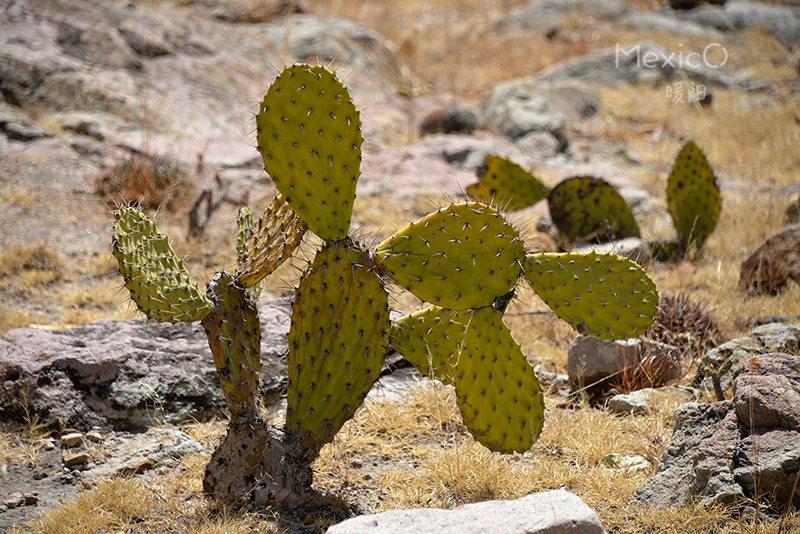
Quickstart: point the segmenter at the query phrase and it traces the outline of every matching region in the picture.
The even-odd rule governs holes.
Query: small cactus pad
[[[667,187],[667,198],[668,208],[681,243],[686,248],[693,244],[699,249],[714,229],[721,210],[721,198],[715,175],[701,149],[693,142],[689,142],[682,149],[677,157],[669,177]]]
[[[381,269],[396,282],[424,301],[450,309],[460,310],[491,305],[496,297],[504,294],[514,287],[521,271],[521,264],[524,258],[524,246],[516,231],[497,210],[478,202],[467,202],[443,208],[409,225],[378,245],[375,250],[375,259]]]
[[[550,195],[550,188],[545,185],[538,179],[520,166],[505,158],[493,155],[486,155],[485,160],[486,171],[478,183],[469,186],[466,191],[468,196],[474,200],[499,206],[508,211],[520,210],[533,205]]]
[[[214,305],[212,311],[202,321],[214,359],[220,381],[228,402],[232,420],[253,419],[258,418],[258,373],[261,367],[260,347],[261,341],[261,327],[256,306],[246,293],[246,289],[240,285],[233,276],[225,272],[219,272],[208,285],[208,295]]]
[[[472,311],[453,311],[433,305],[421,310],[410,314],[393,321],[390,339],[392,346],[421,372],[430,378],[452,385],[454,370],[468,321],[471,316]]]
[[[279,194],[266,210],[255,227],[250,232],[239,254],[239,266],[236,273],[240,284],[247,288],[254,285],[273,272],[287,259],[300,244],[307,228],[305,222],[297,216],[283,196]],[[240,225],[240,237],[243,231]]]
[[[549,198],[549,208],[553,222],[561,234],[569,240],[578,241],[596,241],[601,242],[639,236],[640,232],[630,207],[613,186],[603,180],[587,176],[569,178],[558,184],[552,191]]]
[[[390,327],[388,297],[379,277],[371,270],[368,252],[359,249],[349,239],[329,244],[318,252],[296,290],[289,336],[287,429],[301,435],[306,446],[320,446],[330,440],[361,404],[369,390],[378,377],[386,352],[388,331]]]
[[[112,244],[113,254],[117,260],[127,288],[137,306],[149,319],[161,322],[190,322],[202,319],[211,311],[211,303],[191,279],[182,262],[176,255],[165,235],[161,234],[154,222],[146,217],[141,211],[131,207],[122,207],[117,211]]]
[[[590,253],[544,253],[527,255],[523,274],[534,290],[555,313],[580,333],[602,339],[621,339],[634,337],[645,331],[657,317],[658,295],[656,286],[637,263],[614,254]]]
[[[237,255],[239,264],[244,263],[245,245],[249,237],[256,226],[256,223],[249,208],[243,206],[239,211],[237,217]]]
[[[497,311],[492,308],[484,308],[474,311],[467,328],[457,366],[454,383],[459,407],[465,424],[476,439],[491,450],[505,453],[528,451],[538,437],[543,427],[544,415],[544,405],[542,389],[532,368]]]
[[[362,135],[360,129],[360,117],[346,87],[327,68],[297,63],[284,69],[269,88],[256,117],[258,148],[263,158],[265,168],[282,194],[295,211],[308,225],[310,229],[324,240],[340,240],[346,237],[349,230],[357,182],[360,172]]]

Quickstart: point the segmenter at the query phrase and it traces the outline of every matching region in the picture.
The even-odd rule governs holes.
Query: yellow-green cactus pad
[[[370,269],[369,253],[358,248],[349,240],[326,244],[317,254],[296,290],[289,335],[287,417],[287,429],[301,436],[306,445],[317,447],[329,441],[362,403],[371,386],[378,378],[388,343],[389,318],[388,297],[379,277]]]
[[[466,191],[468,196],[474,200],[498,206],[507,211],[519,210],[533,205],[550,195],[550,188],[545,185],[538,179],[520,166],[503,157],[492,155],[485,155],[486,172],[478,183],[469,186]]]
[[[426,216],[402,229],[377,246],[374,254],[377,264],[390,278],[424,301],[450,309],[460,310],[491,305],[497,297],[505,294],[514,287],[519,276],[524,255],[524,247],[517,232],[496,209],[477,202],[467,202],[446,207]]]
[[[460,311],[450,310],[433,305],[393,321],[390,340],[392,346],[421,372],[430,378],[438,380],[446,384],[452,384],[454,371],[467,325],[472,314],[472,310]]]
[[[210,300],[200,292],[196,284],[192,281],[181,260],[177,257],[166,236],[160,233],[155,223],[138,210],[131,207],[122,207],[117,211],[112,244],[113,248],[112,253],[118,262],[120,271],[133,300],[141,311],[150,319],[161,322],[190,322],[202,319],[210,312],[212,306]]]
[[[544,405],[542,389],[532,368],[497,311],[492,308],[484,308],[472,312],[457,365],[454,383],[459,407],[465,424],[476,439],[491,450],[506,453],[528,451],[541,432],[544,419]]]
[[[558,230],[565,238],[575,241],[594,241],[601,242],[639,236],[640,232],[630,207],[612,185],[598,178],[584,176],[568,178],[557,185],[552,191],[548,200],[551,217]]]
[[[275,271],[293,252],[300,244],[307,228],[305,222],[298,217],[282,195],[278,194],[259,220],[256,226],[248,231],[244,244],[240,246],[239,261],[237,272],[239,283],[245,287],[251,287],[258,283],[265,277]],[[243,233],[240,225],[240,242]]]
[[[575,253],[544,253],[527,255],[523,274],[534,290],[556,314],[580,333],[602,339],[624,339],[638,336],[650,326],[657,316],[658,293],[655,284],[638,264],[615,254],[600,254],[592,252],[587,254]]]
[[[699,249],[715,228],[721,209],[721,194],[715,176],[702,150],[693,142],[689,142],[682,149],[677,157],[669,177],[667,187],[667,201],[669,211],[679,238],[685,249],[694,244]]]
[[[297,64],[284,69],[269,88],[256,117],[258,148],[263,158],[265,169],[287,201],[313,232],[325,240],[340,240],[348,236],[357,182],[360,172],[362,138],[359,113],[346,87],[326,67]]]

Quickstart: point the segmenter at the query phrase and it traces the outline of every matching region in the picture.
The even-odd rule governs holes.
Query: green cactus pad
[[[392,346],[421,372],[430,378],[452,385],[455,365],[457,361],[465,331],[472,312],[450,310],[433,305],[424,309],[402,317],[392,322],[390,341]]]
[[[549,198],[549,208],[553,222],[559,231],[565,238],[575,241],[594,241],[601,242],[639,236],[640,232],[630,207],[612,185],[598,178],[585,176],[568,178],[557,185],[552,191]]]
[[[346,237],[349,230],[357,182],[360,172],[362,135],[360,129],[360,117],[346,87],[327,68],[297,63],[284,69],[269,88],[256,117],[258,148],[263,158],[265,168],[284,197],[312,231],[325,240],[340,240]]]
[[[154,222],[149,219],[140,211],[131,207],[122,207],[117,211],[112,244],[114,256],[117,260],[127,288],[137,306],[149,319],[161,322],[190,322],[202,319],[211,311],[211,303],[191,279],[182,262],[176,255],[165,235],[161,234]]]
[[[258,418],[258,373],[261,367],[260,347],[261,339],[261,327],[255,302],[247,296],[246,291],[233,276],[225,272],[219,272],[208,285],[208,296],[214,304],[212,311],[201,321],[206,333],[222,387],[226,396],[233,420]]]
[[[379,277],[370,268],[369,253],[360,249],[348,239],[339,242],[329,243],[317,254],[296,290],[289,336],[287,429],[301,435],[306,446],[317,446],[329,442],[360,405],[379,374],[386,352],[388,331],[390,327],[388,297]]]
[[[251,229],[239,255],[239,266],[236,273],[240,283],[246,288],[255,285],[268,275],[275,271],[293,252],[300,244],[307,228],[305,222],[297,216],[282,195],[278,194],[259,220],[255,228]],[[240,237],[242,231],[240,226]]]
[[[721,209],[721,198],[715,175],[701,149],[693,142],[689,142],[683,148],[676,159],[668,180],[667,189],[667,198],[668,208],[680,241],[685,249],[694,244],[699,249],[715,228]]]
[[[466,191],[468,196],[474,200],[499,206],[508,211],[520,210],[533,205],[550,195],[550,189],[530,173],[518,165],[505,158],[493,155],[486,155],[485,159],[486,171],[479,182],[468,187]]]
[[[637,263],[614,254],[600,254],[592,252],[587,254],[575,253],[544,253],[527,255],[523,274],[534,290],[555,313],[580,333],[602,339],[622,339],[634,337],[645,331],[657,317],[658,294],[656,286]]]
[[[516,231],[497,210],[480,203],[468,202],[443,208],[409,225],[378,245],[375,250],[375,259],[381,269],[396,282],[424,301],[450,309],[460,310],[491,305],[497,296],[505,294],[514,287],[521,271],[521,264],[524,258],[524,246]]]
[[[490,307],[473,311],[463,342],[463,347],[459,356],[454,382],[459,407],[465,424],[476,439],[491,450],[506,453],[528,451],[541,432],[544,419],[544,405],[542,389],[532,368],[497,311]]]

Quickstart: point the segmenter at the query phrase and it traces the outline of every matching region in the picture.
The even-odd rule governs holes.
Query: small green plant
[[[541,432],[544,414],[543,395],[536,376],[501,316],[521,279],[525,279],[556,313],[582,332],[604,338],[630,337],[644,331],[656,317],[656,286],[636,264],[615,255],[581,254],[526,254],[518,233],[496,209],[478,202],[464,202],[442,208],[405,227],[370,250],[348,235],[361,159],[360,116],[345,86],[325,67],[301,64],[287,67],[269,88],[256,117],[258,148],[279,193],[257,222],[246,208],[239,212],[238,269],[217,274],[202,294],[156,225],[135,208],[125,206],[117,211],[112,249],[133,300],[148,318],[159,321],[202,321],[231,416],[227,436],[211,457],[204,476],[204,490],[222,500],[254,506],[304,499],[312,481],[311,463],[353,415],[377,380],[389,343],[431,378],[453,385],[464,422],[476,439],[495,452],[527,451]],[[295,289],[289,334],[287,411],[285,427],[271,426],[259,417],[260,324],[254,299],[259,282],[291,255],[309,229],[324,241]],[[431,305],[394,322],[390,320],[386,286],[391,280]]]
[[[565,242],[602,242],[629,237],[639,237],[640,232],[631,209],[614,187],[601,179],[585,176],[568,178],[551,190],[529,172],[506,159],[488,154],[485,160],[485,170],[480,181],[467,188],[467,196],[477,200],[499,204],[510,210],[520,210],[547,197],[552,220]],[[691,250],[697,251],[713,231],[720,214],[721,198],[714,174],[701,149],[693,142],[688,142],[682,149],[676,159],[669,177],[667,187],[667,204],[678,238],[676,242],[652,243],[654,257],[667,260],[683,257]]]

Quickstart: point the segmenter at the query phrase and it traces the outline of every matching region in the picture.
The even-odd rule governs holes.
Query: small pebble
[[[61,444],[66,447],[74,447],[82,443],[83,439],[83,434],[75,432],[75,433],[65,434],[61,436]]]

